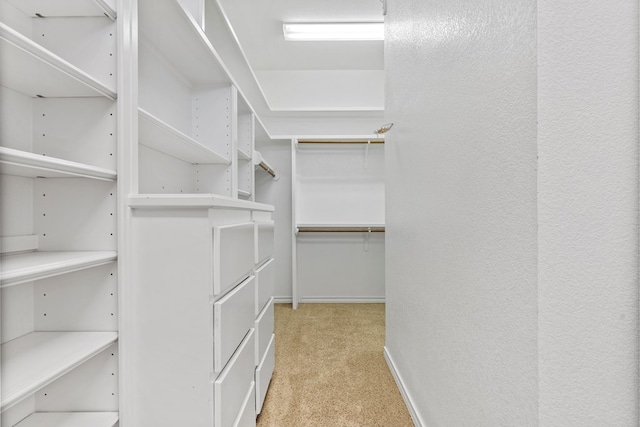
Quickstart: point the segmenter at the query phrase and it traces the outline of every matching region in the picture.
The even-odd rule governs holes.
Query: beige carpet
[[[301,304],[295,312],[289,304],[275,304],[276,359],[275,370],[263,408],[258,420],[258,427],[308,427],[376,426],[393,427],[413,426],[410,416],[386,363],[383,354],[385,328],[384,313],[384,304]]]

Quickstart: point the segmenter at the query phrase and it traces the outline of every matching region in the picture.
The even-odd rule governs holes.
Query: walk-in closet
[[[640,412],[638,338],[640,312],[638,274],[640,21],[637,1],[598,2],[518,0],[437,1],[415,0],[0,0],[0,426],[5,427],[106,427],[637,426]]]

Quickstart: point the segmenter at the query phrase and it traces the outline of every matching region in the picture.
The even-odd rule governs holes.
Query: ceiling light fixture
[[[384,22],[344,22],[328,23],[314,22],[312,23],[283,23],[283,29],[285,40],[290,41],[361,41],[384,40]]]

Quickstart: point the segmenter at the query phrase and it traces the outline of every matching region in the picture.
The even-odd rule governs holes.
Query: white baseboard
[[[303,297],[299,303],[385,303],[385,297]]]
[[[405,387],[404,383],[401,376],[397,370],[394,362],[391,356],[387,347],[385,345],[384,350],[384,356],[388,366],[396,383],[406,405],[409,411],[414,424],[417,427],[426,427],[425,423],[423,423],[416,410],[411,396]]]
[[[274,297],[274,302],[275,304],[284,303],[292,303],[292,297]]]

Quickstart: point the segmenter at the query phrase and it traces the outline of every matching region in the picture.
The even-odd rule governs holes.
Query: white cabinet
[[[247,411],[253,414],[252,419],[255,424],[255,408],[253,400],[249,410],[244,403],[249,393],[254,397],[256,359],[254,249],[254,216],[269,217],[273,209],[268,205],[211,195],[139,195],[128,198],[133,211],[131,234],[132,251],[137,254],[133,269],[135,322],[131,325],[131,361],[136,367],[135,381],[129,393],[134,412],[133,425],[140,427],[186,425],[195,427],[230,426],[237,420],[245,420],[239,425],[246,425]],[[219,269],[229,268],[230,264],[222,262],[229,254],[241,258],[248,257],[250,264],[236,264],[227,286],[218,293],[214,291],[214,277],[220,277]],[[240,238],[216,240],[216,230],[240,231]],[[247,229],[251,231],[246,240],[242,237]]]
[[[117,227],[118,200],[117,183],[117,80],[118,31],[115,10],[106,3],[81,0],[56,2],[3,0],[0,5],[0,175],[1,234],[0,287],[2,305],[1,396],[2,426],[79,425],[114,426],[118,421],[118,306]]]

